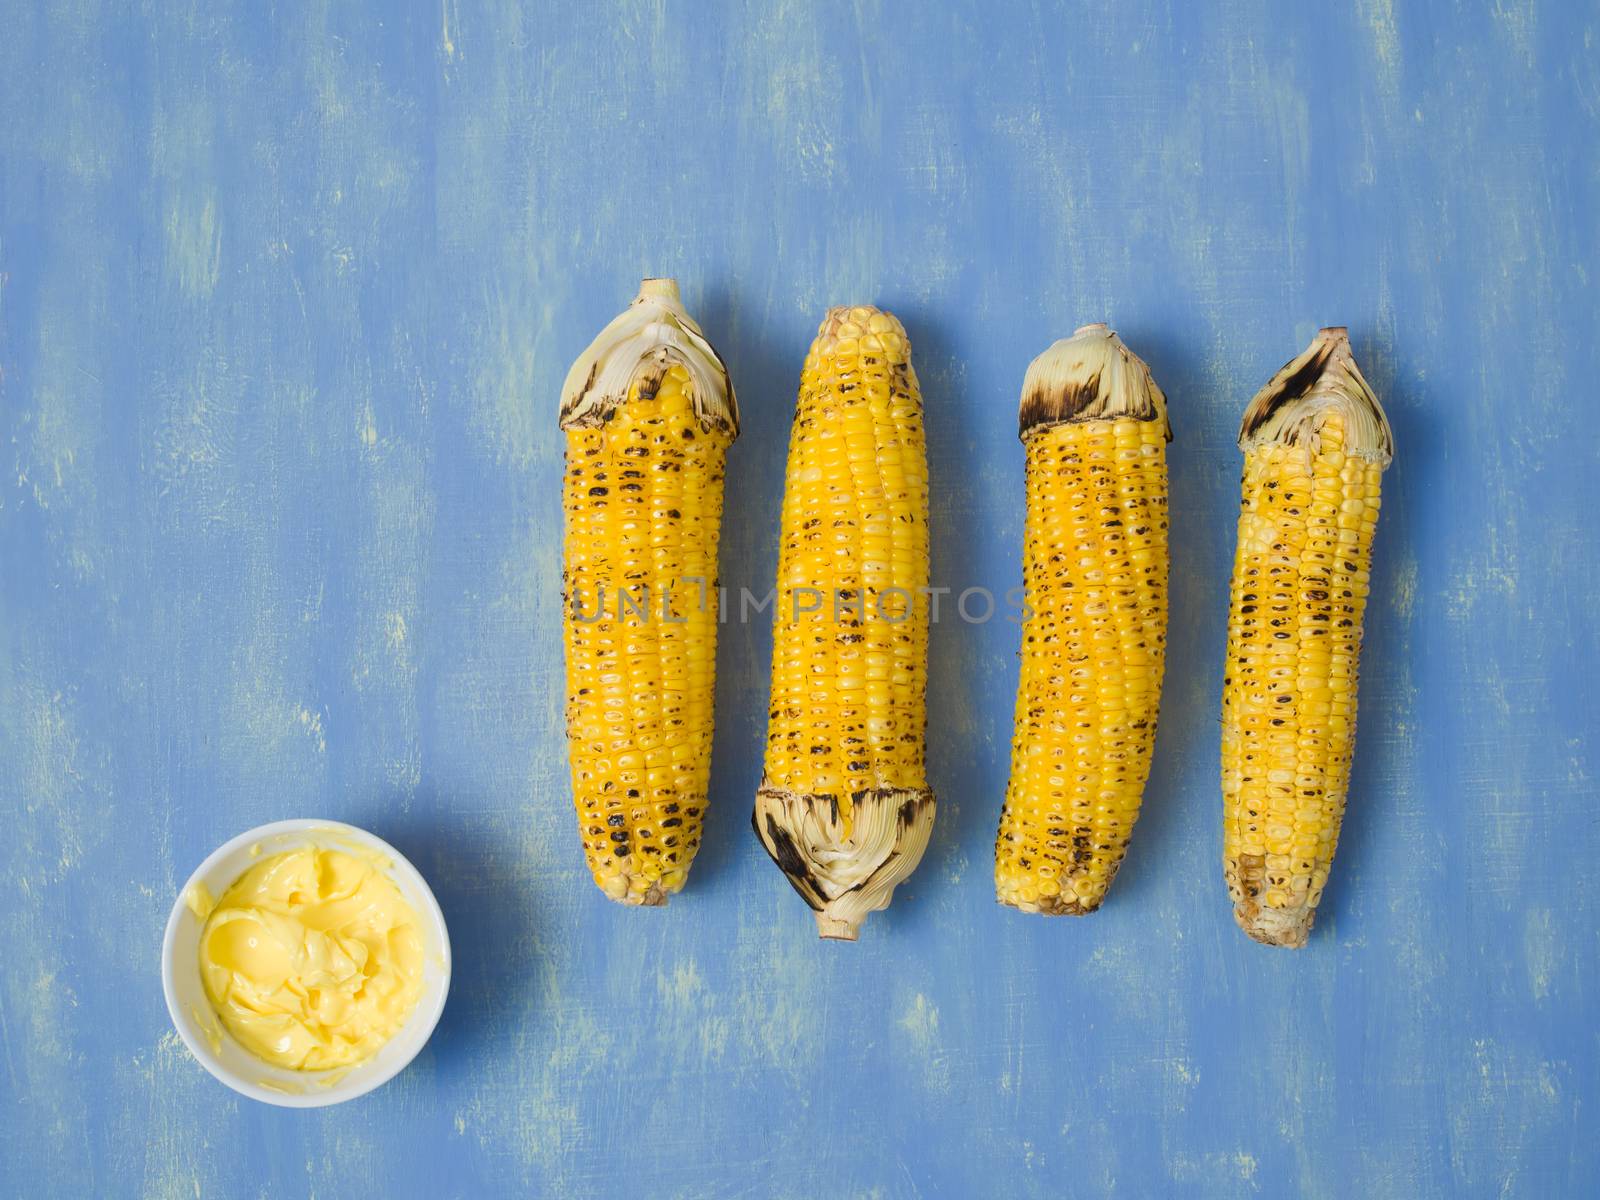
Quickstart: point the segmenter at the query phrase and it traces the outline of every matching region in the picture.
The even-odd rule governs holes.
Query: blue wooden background
[[[0,74],[0,1191],[11,1196],[871,1196],[1593,1196],[1600,1176],[1597,892],[1595,418],[1600,212],[1600,12],[1589,2],[942,4],[512,4],[122,5],[8,4]],[[567,364],[647,274],[673,274],[736,377],[746,428],[730,459],[723,576],[733,586],[770,582],[787,429],[802,355],[827,304],[874,300],[904,318],[927,396],[937,583],[1005,589],[1020,581],[1021,462],[1013,411],[1027,360],[1079,322],[1108,319],[1150,363],[1173,404],[1172,642],[1157,759],[1131,855],[1106,909],[1088,921],[1029,918],[995,906],[989,872],[1016,678],[1016,626],[940,624],[932,640],[931,773],[942,807],[925,865],[856,946],[827,944],[747,828],[763,730],[769,629],[725,629],[710,827],[688,891],[661,912],[606,904],[583,872],[563,768],[556,397]],[[1385,486],[1350,819],[1316,937],[1297,955],[1258,948],[1235,931],[1220,876],[1217,716],[1242,404],[1322,323],[1347,323],[1400,444]],[[177,887],[210,848],[252,824],[301,814],[345,818],[395,841],[432,880],[453,927],[457,974],[448,1012],[424,1057],[380,1093],[333,1111],[286,1113],[234,1098],[192,1062],[169,1027],[158,986],[158,938]]]

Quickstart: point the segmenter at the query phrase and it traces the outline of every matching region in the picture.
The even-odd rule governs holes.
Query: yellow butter
[[[186,905],[199,921],[204,921],[209,917],[215,906],[215,902],[209,891],[203,882],[195,882],[184,892],[184,900]]]
[[[423,935],[415,912],[376,862],[335,849],[307,846],[257,861],[217,899],[201,933],[200,968],[208,999],[225,1026],[242,1045],[270,1064],[307,1071],[351,1066],[371,1056],[403,1027],[422,993],[424,966]]]

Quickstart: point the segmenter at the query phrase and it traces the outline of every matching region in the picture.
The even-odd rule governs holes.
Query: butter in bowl
[[[436,900],[420,873],[391,846],[362,829],[333,821],[301,819],[261,826],[236,837],[207,858],[181,891],[169,919],[163,947],[163,985],[169,1012],[182,1041],[209,1072],[242,1095],[280,1106],[317,1108],[368,1093],[403,1070],[427,1042],[443,1010],[451,977],[448,932]]]

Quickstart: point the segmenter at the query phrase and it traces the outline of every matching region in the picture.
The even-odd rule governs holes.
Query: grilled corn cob
[[[1052,346],[1027,369],[1019,414],[1020,435],[1026,447],[1025,615],[1009,784],[996,842],[995,881],[998,900],[1028,912],[1081,915],[1098,909],[1123,859],[1150,767],[1162,680],[1167,615],[1168,497],[1165,445],[1170,436],[1165,397],[1142,362],[1104,324],[1093,324]]]
[[[763,845],[814,911],[821,936],[853,941],[867,913],[887,906],[895,886],[915,869],[927,845],[936,806],[924,772],[928,557],[928,496],[921,397],[904,329],[890,314],[865,306],[829,310],[805,362],[789,450],[776,597],[772,682],[764,774],[752,819]]]
[[[700,841],[711,750],[717,613],[715,595],[725,452],[739,430],[736,398],[725,367],[681,304],[674,280],[647,279],[630,307],[608,325],[572,367],[562,392],[560,424],[566,436],[564,575],[567,728],[573,793],[588,866],[599,888],[623,904],[659,905],[682,887]]]
[[[1237,548],[1232,579],[1222,721],[1222,776],[1225,872],[1237,922],[1250,937],[1267,944],[1299,948],[1307,938],[1332,863],[1346,801],[1356,721],[1357,673],[1382,472],[1393,456],[1393,436],[1381,406],[1355,364],[1345,328],[1326,328],[1255,397],[1244,415],[1238,443],[1245,454]]]

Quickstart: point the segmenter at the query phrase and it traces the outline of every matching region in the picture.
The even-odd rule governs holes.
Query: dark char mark
[[[801,854],[788,832],[779,826],[769,813],[767,820],[766,836],[762,839],[767,845],[774,860],[789,880],[796,891],[814,911],[821,909],[822,901],[818,881],[812,876]],[[756,814],[752,812],[752,825],[759,838],[762,833]]]
[[[1334,348],[1332,343],[1321,346],[1302,366],[1285,377],[1268,403],[1261,406],[1260,410],[1241,432],[1241,440],[1253,437],[1260,428],[1278,409],[1303,397],[1316,383],[1323,374]],[[1280,375],[1289,370],[1295,360],[1291,359],[1279,371]]]
[[[1097,372],[1085,380],[1074,383],[1054,392],[1036,386],[1025,396],[1019,409],[1019,436],[1023,436],[1036,425],[1067,421],[1081,413],[1098,399],[1101,374]]]

